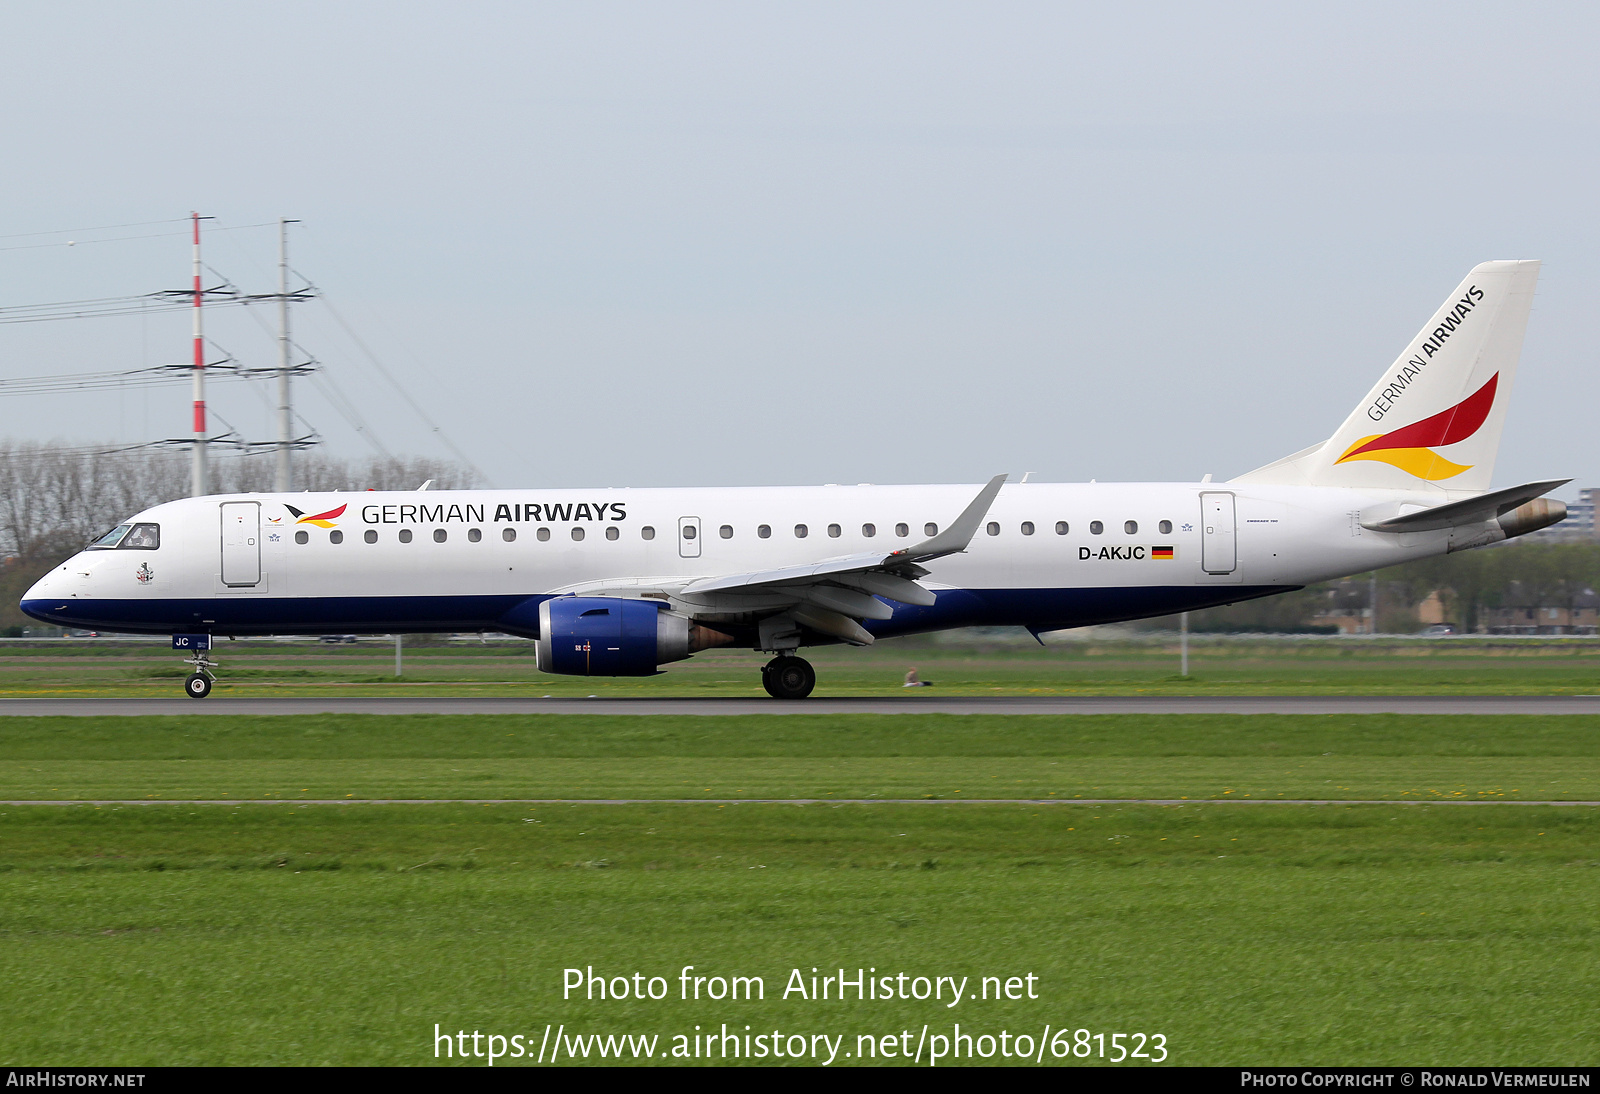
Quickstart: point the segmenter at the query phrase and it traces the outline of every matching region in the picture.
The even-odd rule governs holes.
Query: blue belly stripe
[[[177,600],[25,599],[20,608],[29,616],[51,625],[122,632],[158,634],[201,632],[241,636],[501,631],[528,634],[527,620],[537,620],[537,607],[547,596],[509,595],[276,598],[243,596]],[[1045,630],[1132,620],[1254,599],[1300,587],[1255,585],[1098,588],[939,590],[935,604],[927,607],[894,604],[894,617],[863,624],[874,636],[885,637],[965,626],[1022,626]]]

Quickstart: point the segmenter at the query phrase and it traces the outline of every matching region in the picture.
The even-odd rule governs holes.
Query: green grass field
[[[1285,640],[1195,639],[1189,678],[1179,677],[1176,643],[1119,641],[1060,642],[1047,648],[971,640],[963,647],[916,639],[886,641],[868,649],[823,648],[805,651],[818,669],[818,696],[895,695],[907,668],[914,665],[946,695],[1253,694],[1600,694],[1600,641],[1594,638],[1409,640],[1374,638]],[[650,678],[594,679],[553,676],[536,671],[531,643],[444,643],[406,650],[404,676],[395,678],[392,648],[378,639],[353,646],[321,646],[304,643],[219,642],[219,695],[349,696],[408,694],[491,696],[760,696],[760,655],[747,651],[710,650]],[[157,644],[63,639],[0,648],[0,697],[175,695],[187,670],[179,656]]]
[[[567,1035],[652,1035],[661,1054],[700,1030],[840,1036],[835,1066],[860,1063],[857,1037],[987,1035],[1070,1031],[1163,1034],[1173,1064],[1580,1064],[1593,1062],[1600,812],[1591,807],[1509,804],[1505,799],[1600,798],[1600,719],[1584,717],[864,716],[707,717],[471,716],[0,718],[0,798],[343,798],[349,804],[0,805],[0,968],[10,999],[0,1055],[31,1064],[298,1063],[434,1064],[434,1027],[541,1039],[548,1022]],[[1036,999],[861,1000],[782,998],[793,969],[938,977],[1036,977]],[[916,797],[922,804],[371,805],[363,797],[812,797]],[[563,999],[563,969],[592,967],[608,975],[660,976],[672,993],[661,1001]],[[685,964],[701,975],[762,977],[764,1000],[679,1000],[677,975]],[[1234,804],[1244,797],[1395,798],[1382,805]],[[1179,806],[1073,804],[1076,797],[1194,797]],[[1054,797],[1057,802],[971,805],[960,798]]]
[[[13,1011],[0,1030],[4,1058],[33,1063],[434,1063],[433,1028],[539,1036],[549,1022],[580,1034],[657,1034],[662,1051],[695,1026],[845,1037],[936,1031],[1040,1036],[1044,1027],[1163,1034],[1175,1064],[1575,1064],[1592,1062],[1596,966],[1597,820],[1592,810],[1560,807],[916,806],[245,806],[8,807],[0,817],[5,871],[0,874],[0,961]],[[970,978],[1035,975],[1037,999],[931,1002],[782,999],[793,968]],[[592,967],[609,975],[662,976],[674,993],[662,1002],[562,999],[563,969]],[[677,999],[683,964],[706,976],[761,976],[763,1001]]]
[[[1223,798],[1600,800],[1600,718],[1584,716],[1331,716],[1229,715],[973,716],[908,714],[819,716],[434,716],[327,715],[286,717],[7,718],[0,722],[0,799],[739,798]]]

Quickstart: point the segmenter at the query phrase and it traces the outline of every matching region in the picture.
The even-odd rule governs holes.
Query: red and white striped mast
[[[192,215],[193,231],[193,421],[191,487],[191,496],[201,496],[208,493],[207,470],[207,436],[204,379],[205,362],[202,319],[203,299],[200,235],[200,215],[195,211]]]

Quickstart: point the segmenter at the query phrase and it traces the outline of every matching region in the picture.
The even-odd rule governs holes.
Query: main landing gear
[[[783,655],[777,657],[762,667],[762,683],[768,694],[777,699],[797,700],[806,698],[814,688],[816,680],[815,671],[808,661],[795,656]]]

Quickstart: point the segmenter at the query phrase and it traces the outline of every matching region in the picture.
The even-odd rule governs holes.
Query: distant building
[[[1323,594],[1323,601],[1311,618],[1312,624],[1321,627],[1336,627],[1338,633],[1347,635],[1372,633],[1369,582],[1346,579],[1329,583]]]
[[[1595,495],[1597,491],[1591,487],[1579,490],[1578,501],[1568,507],[1568,515],[1561,525],[1569,526],[1574,533],[1591,538],[1595,535]]]
[[[1557,635],[1592,635],[1600,633],[1600,596],[1591,589],[1585,589],[1568,603],[1552,603],[1552,597],[1525,594],[1519,582],[1512,582],[1502,606],[1483,610],[1480,626],[1490,634]]]
[[[1321,591],[1321,601],[1313,611],[1308,621],[1315,630],[1348,635],[1371,634],[1375,629],[1372,606],[1373,585],[1369,578],[1339,580],[1328,583]],[[1378,583],[1378,598],[1381,609],[1379,623],[1402,628],[1398,633],[1406,633],[1414,629],[1448,622],[1440,589],[1433,591],[1419,603],[1410,605],[1403,586],[1387,581]],[[1407,618],[1414,613],[1415,627]]]

